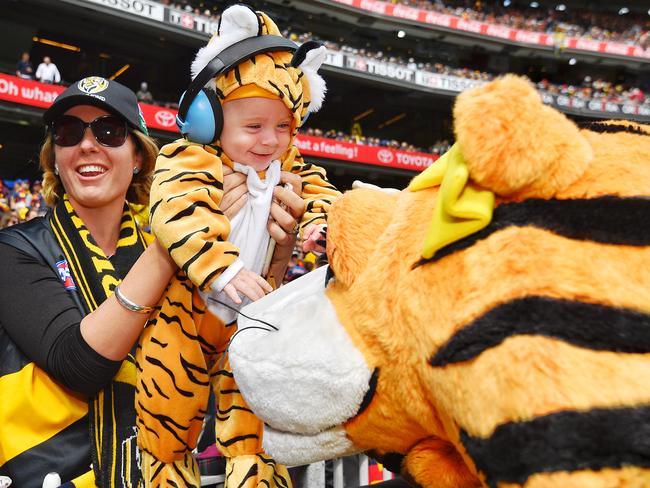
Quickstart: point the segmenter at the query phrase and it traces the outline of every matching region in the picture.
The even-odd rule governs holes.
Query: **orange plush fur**
[[[597,488],[650,486],[650,471],[641,467],[562,470],[534,474],[520,482],[508,482],[478,466],[461,439],[461,430],[476,439],[489,439],[499,425],[529,421],[554,413],[650,405],[650,354],[592,349],[551,336],[532,334],[513,335],[471,359],[435,368],[428,362],[456,332],[501,304],[531,295],[650,313],[650,247],[577,239],[535,226],[511,226],[439,259],[421,262],[422,246],[438,193],[437,188],[391,195],[365,189],[351,191],[335,204],[329,215],[328,256],[337,280],[326,291],[341,322],[370,368],[380,369],[376,392],[368,408],[345,424],[348,436],[358,448],[405,454],[403,469],[421,486],[442,488],[485,486],[544,488],[553,486]],[[650,193],[650,127],[628,122],[610,122],[648,133],[619,132],[601,133],[579,129],[563,115],[544,105],[531,85],[523,79],[510,76],[460,95],[454,110],[456,135],[473,183],[496,194],[497,206],[529,199],[591,199],[607,195],[618,197],[648,197]],[[503,456],[517,457],[521,452],[503,452]]]
[[[582,130],[557,111],[543,105],[532,84],[521,78],[508,76],[459,95],[454,111],[457,145],[444,160],[417,178],[408,189],[394,195],[367,188],[349,191],[330,208],[326,254],[335,277],[325,288],[318,270],[284,288],[292,300],[290,311],[282,289],[250,306],[250,330],[230,350],[234,375],[249,405],[266,423],[265,437],[274,456],[307,462],[366,449],[391,466],[399,465],[403,477],[424,488],[623,488],[650,487],[650,178],[650,127],[632,122],[603,122]],[[464,226],[469,216],[488,226]],[[279,325],[261,333],[259,323]],[[288,420],[283,414],[291,407],[296,414]],[[432,250],[441,235],[446,245]]]

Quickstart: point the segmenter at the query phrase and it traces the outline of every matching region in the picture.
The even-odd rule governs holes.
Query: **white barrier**
[[[359,455],[335,459],[332,462],[332,481],[331,488],[352,488],[369,485],[369,460],[367,456],[360,454]],[[328,488],[326,476],[325,462],[319,462],[305,466],[301,466],[292,468],[295,483],[293,488]],[[224,475],[201,476],[201,486],[205,487],[210,486],[223,487]],[[385,480],[393,479],[393,474],[384,468],[382,472],[383,478]],[[344,470],[344,462],[349,469]],[[352,469],[356,463],[357,469]],[[348,476],[345,475],[347,470]]]

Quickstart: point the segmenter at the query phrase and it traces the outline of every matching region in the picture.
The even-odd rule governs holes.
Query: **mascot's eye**
[[[326,272],[325,283],[325,287],[327,287],[331,280],[335,280],[336,278],[331,265],[329,265]]]

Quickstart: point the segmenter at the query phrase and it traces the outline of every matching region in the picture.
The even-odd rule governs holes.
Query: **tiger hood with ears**
[[[279,97],[293,114],[294,122],[294,135],[309,114],[317,111],[321,108],[326,92],[326,83],[317,71],[326,58],[326,48],[315,41],[308,41],[300,46],[296,52],[278,51],[259,54],[251,59],[240,64],[224,76],[218,76],[208,86],[214,90],[221,102],[234,91],[246,85],[254,85]],[[207,45],[199,50],[191,68],[193,79],[217,55],[225,49],[246,38],[263,35],[282,36],[274,21],[262,12],[257,12],[244,5],[233,5],[222,13],[218,29]]]
[[[272,323],[279,331],[248,330],[235,338],[229,348],[234,375],[247,403],[265,423],[264,446],[278,461],[298,464],[370,449],[393,471],[399,471],[416,486],[431,488],[629,488],[650,487],[650,137],[650,126],[624,121],[599,122],[581,130],[564,115],[543,104],[533,86],[522,78],[508,76],[460,94],[453,109],[457,145],[401,192],[392,195],[371,189],[353,189],[336,202],[329,214],[327,244],[330,270],[318,269],[246,307],[240,327]]]
[[[208,309],[204,292],[220,291],[218,280],[226,283],[245,265],[239,247],[230,240],[231,225],[220,208],[223,191],[223,167],[234,165],[219,145],[214,103],[209,103],[209,117],[201,117],[205,111],[200,106],[197,127],[205,120],[214,122],[215,129],[206,131],[208,144],[181,139],[163,147],[157,159],[150,199],[151,229],[158,241],[167,249],[179,268],[142,334],[136,354],[137,374],[136,410],[138,427],[138,444],[141,449],[144,486],[198,486],[198,469],[191,450],[196,447],[211,387],[216,399],[217,446],[227,459],[225,486],[248,488],[262,486],[287,488],[291,482],[286,468],[270,459],[262,450],[262,424],[244,401],[230,371],[227,353],[228,342],[236,329],[236,322],[225,324]],[[264,52],[241,62],[209,83],[221,102],[227,97],[258,96],[261,89],[280,99],[293,114],[293,136],[309,114],[321,106],[326,84],[316,72],[325,58],[325,48],[309,41],[292,53],[293,46],[284,51]],[[260,177],[272,192],[282,170],[299,176],[306,209],[299,224],[300,231],[310,224],[325,224],[329,206],[341,194],[327,181],[325,169],[304,162],[292,139],[279,161],[272,161],[273,170]],[[278,28],[267,15],[236,4],[223,12],[218,32],[198,54],[192,69],[195,76],[222,50],[252,36],[279,36]],[[266,236],[260,231],[262,246],[267,246]],[[272,276],[268,276],[269,283],[282,282]],[[216,97],[201,91],[208,101]],[[205,82],[202,76],[196,84]]]

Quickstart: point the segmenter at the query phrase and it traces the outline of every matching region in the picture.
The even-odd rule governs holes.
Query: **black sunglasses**
[[[75,146],[83,139],[86,128],[90,127],[93,134],[99,144],[109,147],[118,147],[124,144],[128,135],[128,127],[126,121],[118,117],[111,115],[106,115],[100,116],[89,122],[85,122],[77,117],[69,115],[63,115],[54,120],[51,126],[54,142],[57,146],[68,147]]]

